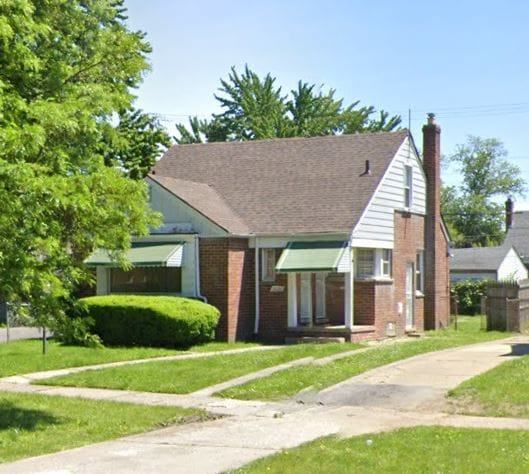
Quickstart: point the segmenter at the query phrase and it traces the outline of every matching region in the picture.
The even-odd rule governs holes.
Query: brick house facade
[[[230,341],[253,338],[270,341],[281,341],[288,337],[313,336],[338,336],[350,341],[403,335],[407,332],[447,326],[449,321],[448,237],[440,215],[440,130],[431,115],[424,129],[424,159],[420,159],[408,131],[299,139],[285,139],[254,142],[176,145],[165,154],[147,178],[151,191],[151,207],[163,213],[165,225],[141,245],[173,242],[176,250],[166,262],[180,269],[181,288],[176,294],[205,299],[218,308],[222,315],[216,334],[218,339]],[[98,293],[112,292],[112,271],[98,269]]]

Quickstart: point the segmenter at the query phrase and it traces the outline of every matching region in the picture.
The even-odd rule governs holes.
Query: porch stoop
[[[332,337],[310,336],[301,336],[299,337],[285,337],[285,344],[293,344],[314,343],[346,343],[345,337]]]
[[[312,342],[355,342],[363,340],[375,339],[376,327],[371,325],[359,326],[355,326],[351,329],[348,329],[344,326],[323,325],[321,326],[300,326],[288,329],[288,334],[285,338],[285,343]]]

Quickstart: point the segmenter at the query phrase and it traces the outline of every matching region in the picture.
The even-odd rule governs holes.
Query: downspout
[[[260,305],[260,291],[259,278],[260,274],[259,261],[259,249],[258,238],[256,235],[255,240],[255,319],[254,334],[257,335],[259,331]]]
[[[201,300],[206,303],[208,302],[205,296],[201,295],[200,290],[200,270],[199,247],[199,238],[197,234],[194,235],[195,265],[195,297]]]

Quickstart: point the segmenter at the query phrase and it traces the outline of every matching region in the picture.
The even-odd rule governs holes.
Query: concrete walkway
[[[260,457],[324,436],[334,434],[349,436],[394,429],[399,427],[425,425],[517,429],[529,429],[529,420],[458,416],[439,412],[445,392],[465,380],[506,361],[529,352],[529,337],[519,337],[421,355],[373,370],[316,394],[306,395],[305,399],[275,404],[216,399],[206,395],[195,395],[184,396],[56,387],[35,386],[4,381],[0,383],[0,390],[37,392],[52,395],[83,396],[91,398],[126,401],[137,403],[191,406],[199,406],[232,416],[213,421],[177,426],[54,454],[37,457],[1,466],[0,473],[100,473],[151,472],[170,473],[189,472],[212,473],[235,468]]]

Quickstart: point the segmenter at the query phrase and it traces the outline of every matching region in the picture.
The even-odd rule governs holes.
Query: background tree
[[[117,115],[117,123],[106,122],[102,124],[103,134],[100,144],[103,157],[107,166],[119,166],[131,179],[143,179],[155,163],[156,158],[160,155],[162,149],[167,148],[171,143],[169,136],[156,117],[138,110],[130,109],[120,111]]]
[[[520,169],[506,159],[507,153],[502,143],[495,139],[483,139],[479,137],[469,136],[466,143],[457,146],[455,154],[449,158],[449,162],[455,163],[462,178],[461,186],[444,187],[442,191],[442,212],[451,232],[455,244],[459,247],[465,247],[495,245],[500,244],[504,236],[504,208],[503,201],[509,196],[519,196],[524,194],[526,183],[521,177]],[[501,197],[501,203],[496,202]]]
[[[146,56],[151,50],[142,32],[132,32],[126,29],[122,0],[20,0],[0,2],[0,199],[4,205],[0,219],[0,298],[13,304],[29,303],[30,311],[42,325],[62,315],[64,304],[74,287],[90,278],[81,262],[96,247],[110,248],[119,258],[130,245],[130,234],[145,234],[159,219],[148,209],[145,183],[126,176],[139,177],[148,165],[137,160],[139,153],[152,154],[159,145],[168,143],[151,118],[133,110],[133,88],[138,86],[147,68]],[[122,118],[116,126],[115,116]]]
[[[304,136],[321,136],[335,134],[394,130],[401,124],[400,116],[391,116],[386,112],[381,110],[378,117],[372,118],[377,112],[373,106],[359,107],[359,100],[347,106],[343,106],[343,99],[336,99],[334,90],[323,91],[315,85],[299,81],[296,89],[286,95],[282,95],[282,88],[275,85],[276,79],[268,74],[262,79],[246,65],[244,71],[240,75],[233,66],[227,80],[221,79],[221,87],[215,97],[224,111],[219,114],[214,114],[211,119],[200,120],[196,117],[189,118],[189,128],[180,123],[176,125],[178,136],[174,138],[180,144],[233,140],[249,140]]]

